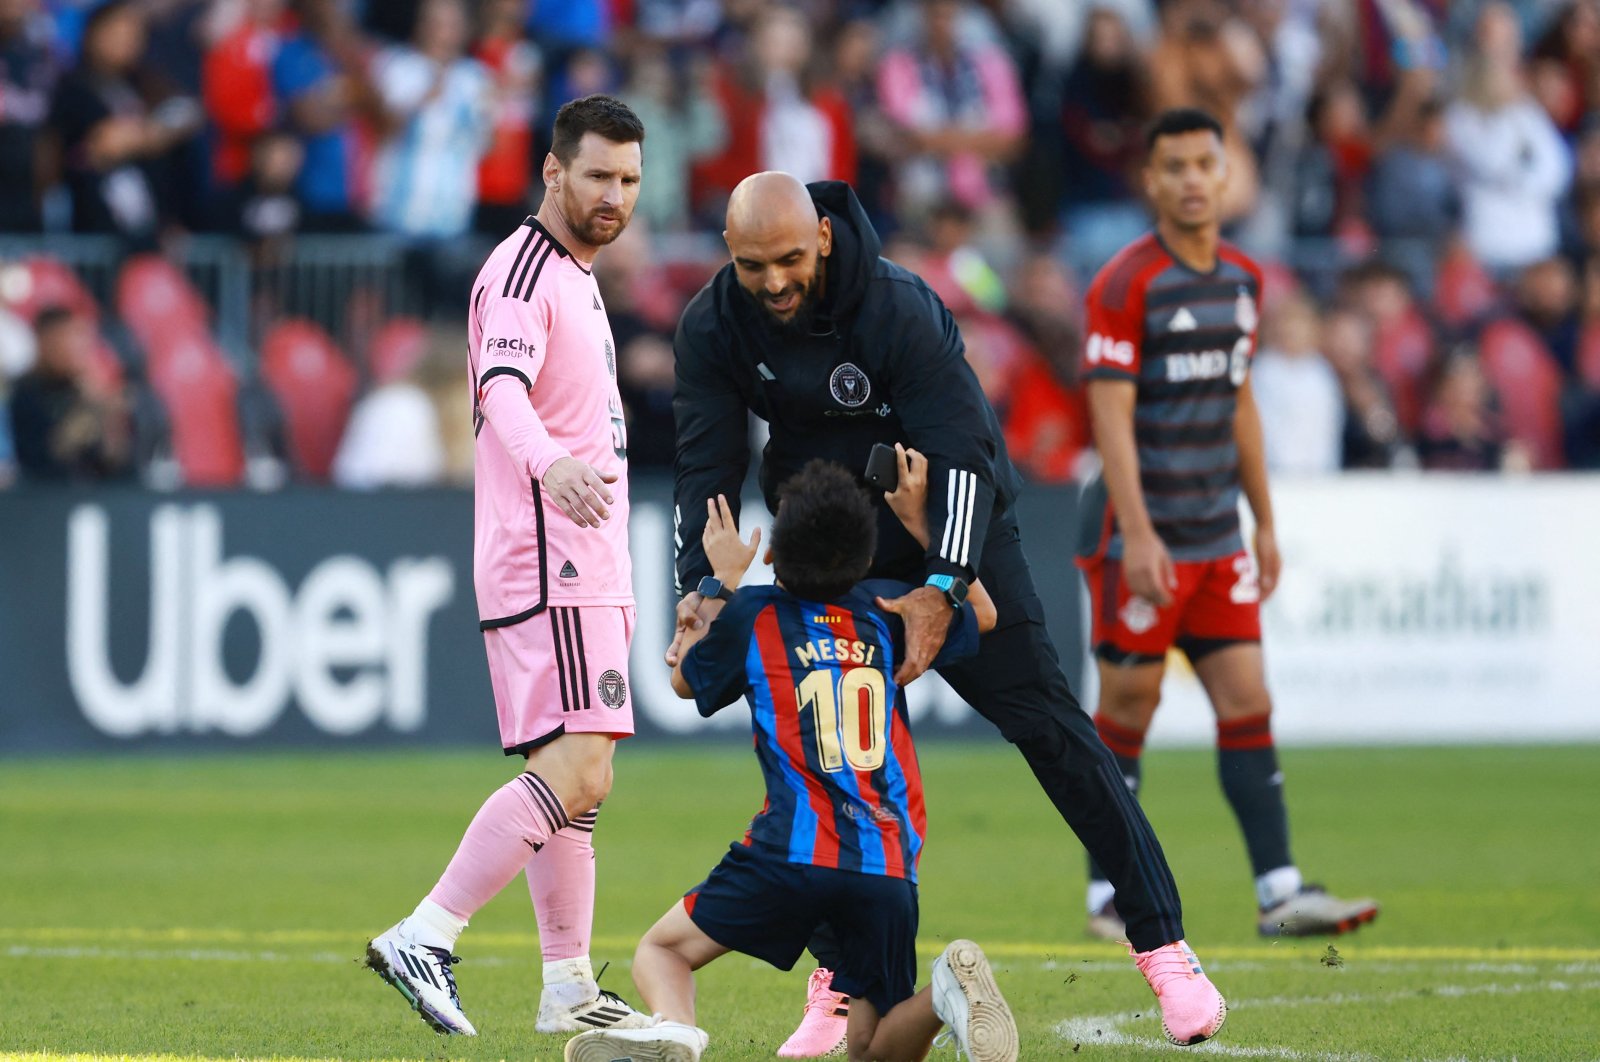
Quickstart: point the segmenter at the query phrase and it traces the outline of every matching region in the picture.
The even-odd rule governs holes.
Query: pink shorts
[[[631,693],[626,677],[635,616],[634,606],[551,607],[520,624],[484,631],[488,664],[505,754],[522,755],[564,733],[606,733],[620,738],[634,734]]]

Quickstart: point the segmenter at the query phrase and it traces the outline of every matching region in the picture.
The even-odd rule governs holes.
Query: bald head
[[[769,171],[750,175],[737,185],[729,200],[725,222],[729,234],[747,235],[759,229],[798,228],[814,228],[817,222],[817,211],[805,186],[795,176],[779,171]]]
[[[740,285],[782,326],[805,326],[820,292],[824,276],[820,261],[832,253],[831,221],[821,218],[805,186],[791,174],[773,171],[755,174],[741,181],[730,196],[724,234]]]

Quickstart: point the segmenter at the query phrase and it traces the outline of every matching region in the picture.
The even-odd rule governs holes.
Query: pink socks
[[[469,826],[455,854],[428,898],[463,919],[468,919],[505,887],[541,848],[568,825],[568,817],[559,799],[545,782],[536,775],[525,771],[496,791],[486,800]],[[585,842],[584,850],[589,853],[589,905],[592,911],[593,883],[592,851]],[[587,944],[588,928],[585,924],[584,940]]]
[[[595,903],[595,855],[591,839],[598,813],[597,809],[572,820],[568,827],[557,832],[526,864],[526,876],[537,919],[541,953],[546,963],[588,956]]]

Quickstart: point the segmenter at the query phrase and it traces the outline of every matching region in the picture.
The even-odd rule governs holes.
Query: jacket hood
[[[883,245],[852,188],[844,181],[819,181],[806,185],[820,216],[830,219],[833,236],[833,249],[827,260],[827,292],[822,308],[824,314],[835,319],[850,315],[859,305],[874,274]]]

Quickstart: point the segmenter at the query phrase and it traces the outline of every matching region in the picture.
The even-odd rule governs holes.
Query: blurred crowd
[[[886,241],[886,254],[925,276],[959,318],[973,368],[1002,417],[1014,459],[1034,481],[1069,482],[1092,463],[1077,372],[1083,290],[1096,267],[1149,224],[1141,196],[1142,126],[1162,108],[1197,104],[1224,122],[1230,170],[1226,234],[1264,261],[1269,278],[1255,382],[1274,470],[1310,474],[1346,469],[1540,470],[1600,468],[1600,0],[513,0],[0,0],[0,232],[110,234],[130,256],[178,261],[185,233],[232,233],[263,261],[307,234],[386,233],[405,243],[406,271],[430,293],[425,320],[394,322],[406,338],[379,342],[383,321],[328,341],[298,332],[250,358],[227,358],[237,460],[199,477],[183,454],[192,416],[148,348],[173,342],[166,324],[106,350],[120,308],[46,300],[0,265],[0,385],[6,395],[0,466],[23,478],[143,477],[146,482],[427,484],[470,475],[470,420],[458,374],[465,282],[456,271],[536,208],[550,123],[564,100],[599,90],[619,94],[646,125],[644,188],[625,245],[601,256],[636,467],[671,465],[672,331],[680,308],[719,263],[722,206],[735,183],[761,168],[851,181]],[[309,365],[336,376],[348,402],[300,410]],[[204,313],[179,338],[206,347]]]

